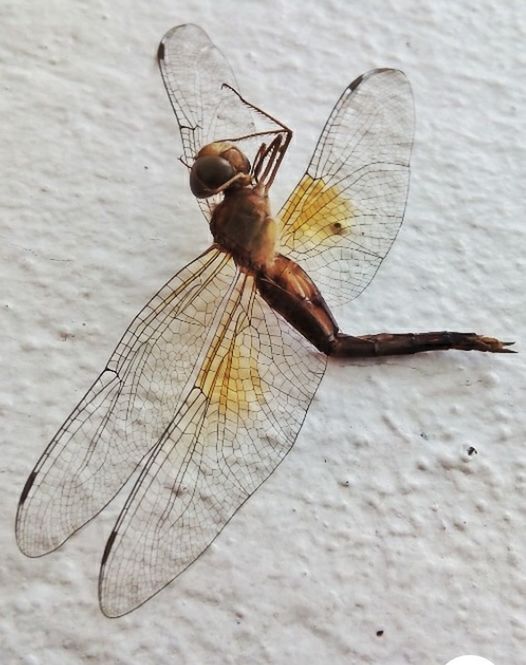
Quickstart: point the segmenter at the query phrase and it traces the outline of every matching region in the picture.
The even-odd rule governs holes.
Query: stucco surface
[[[525,173],[525,8],[521,1],[439,2],[320,0],[212,3],[4,0],[1,7],[1,286],[2,341],[0,497],[0,662],[11,664],[228,664],[343,663],[441,665],[465,652],[479,654],[499,665],[521,665],[526,649],[526,586],[525,309],[526,228],[523,208]],[[381,361],[331,362],[293,452],[194,566],[141,610],[113,622],[101,615],[95,595],[101,551],[124,497],[53,555],[32,561],[19,553],[12,534],[16,503],[26,477],[46,443],[99,372],[131,318],[164,281],[208,245],[208,231],[188,189],[177,129],[154,62],[157,43],[168,27],[190,21],[201,25],[228,56],[244,94],[295,129],[295,139],[274,190],[276,210],[300,175],[335,99],[354,77],[376,66],[404,69],[414,88],[417,124],[409,202],[402,232],[371,286],[339,318],[343,328],[354,333],[434,329],[472,330],[517,341],[518,356],[450,352]]]

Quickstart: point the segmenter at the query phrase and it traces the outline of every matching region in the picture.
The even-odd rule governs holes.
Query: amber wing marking
[[[398,70],[380,69],[360,77],[346,89],[332,111],[315,149],[306,173],[283,207],[279,215],[282,225],[282,246],[284,253],[299,262],[319,287],[330,306],[340,305],[359,295],[372,279],[395,239],[403,218],[409,183],[409,161],[412,144],[414,121],[413,103],[410,86],[404,74]]]
[[[163,434],[177,410],[187,383],[194,372],[197,359],[208,339],[208,329],[216,315],[218,303],[235,277],[235,270],[229,257],[213,248],[184,268],[164,286],[135,318],[121,340],[104,370],[52,440],[37,463],[24,488],[16,520],[17,541],[22,551],[30,556],[39,556],[55,549],[74,532],[99,512],[114,496]]]
[[[118,520],[105,554],[100,581],[101,608],[108,616],[119,616],[137,607],[175,578],[206,549],[243,503],[272,472],[291,448],[299,432],[309,405],[324,372],[326,359],[270,309],[256,294],[252,277],[240,273],[219,321],[209,348],[203,355],[196,379],[170,425],[150,456]]]
[[[329,185],[321,179],[314,179],[306,174],[294,190],[289,198],[285,212],[283,216],[286,222],[288,244],[292,244],[297,252],[304,248],[315,247],[320,250],[326,247],[336,246],[340,243],[339,237],[352,232],[353,209],[351,201],[344,196],[340,188],[336,185]]]

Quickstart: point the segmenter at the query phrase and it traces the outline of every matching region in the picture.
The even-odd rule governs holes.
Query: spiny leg
[[[272,130],[266,130],[262,132],[255,132],[249,135],[234,137],[230,138],[231,141],[237,141],[247,138],[252,138],[257,136],[276,135],[274,139],[269,146],[263,145],[258,152],[258,159],[260,162],[258,169],[261,169],[264,159],[270,154],[269,160],[263,175],[259,180],[265,187],[267,192],[271,186],[292,138],[293,131],[273,116],[243,98],[237,90],[227,83],[223,83],[222,87],[229,90],[238,97],[241,102],[258,114],[266,118],[276,125],[280,129]]]

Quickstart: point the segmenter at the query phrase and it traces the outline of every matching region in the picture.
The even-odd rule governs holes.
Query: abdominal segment
[[[472,350],[496,353],[511,353],[511,343],[470,332],[461,332],[439,331],[419,333],[385,333],[357,336],[348,335],[341,332],[329,308],[315,284],[301,267],[293,261],[282,255],[277,255],[270,266],[256,275],[256,285],[263,299],[319,350],[330,356],[351,358],[402,355],[418,353],[427,351],[456,349],[465,351]]]
[[[297,263],[282,255],[277,255],[271,265],[256,275],[256,285],[260,294],[267,303],[284,318],[319,350],[329,355],[331,347],[338,333],[338,326],[319,290],[307,274]]]

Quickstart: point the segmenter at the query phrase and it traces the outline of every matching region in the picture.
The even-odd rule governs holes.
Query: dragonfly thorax
[[[251,183],[250,168],[250,162],[242,152],[230,142],[214,142],[203,147],[198,153],[192,166],[190,174],[190,186],[193,194],[199,198],[206,198],[232,187],[237,188],[246,186]]]

